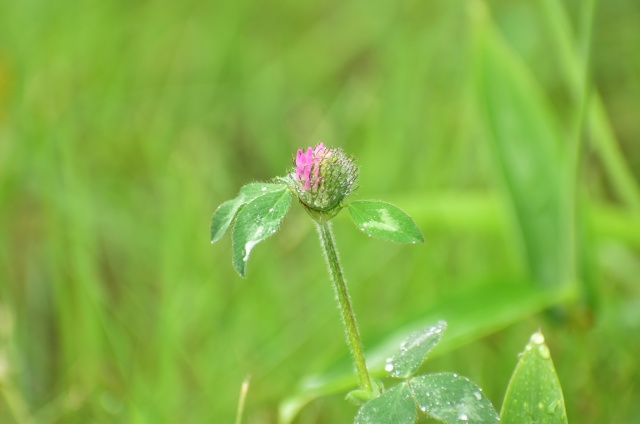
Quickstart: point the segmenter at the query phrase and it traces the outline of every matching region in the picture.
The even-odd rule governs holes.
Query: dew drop
[[[274,208],[270,208],[268,212],[271,213],[273,212]]]
[[[540,345],[538,348],[538,350],[541,356],[545,359],[549,359],[550,357],[550,352],[547,346],[545,345]]]
[[[477,400],[481,400],[482,398],[482,396],[480,392],[476,391],[475,393],[474,391],[474,395]]]
[[[540,332],[536,332],[538,333],[534,333],[531,337],[531,342],[535,343],[536,344],[543,344],[545,340],[543,334]]]
[[[385,366],[385,371],[390,372],[392,372],[394,368],[393,364],[391,363],[387,363]]]
[[[468,416],[466,414],[462,413],[458,416],[458,419],[462,421],[466,421],[468,420]]]
[[[421,404],[420,409],[421,411],[426,412],[426,408],[427,410],[426,406],[422,405]]]
[[[265,187],[264,185],[261,189],[261,191],[265,192],[267,189],[266,185]]]

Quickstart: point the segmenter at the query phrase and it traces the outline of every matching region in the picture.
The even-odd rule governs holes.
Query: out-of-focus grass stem
[[[585,108],[584,117],[585,124],[590,131],[593,145],[598,153],[618,195],[626,204],[637,212],[640,212],[640,191],[619,147],[614,133],[599,95],[595,90],[591,96],[591,102],[585,95],[584,84],[589,81],[583,74],[583,62],[579,58],[570,31],[571,26],[561,3],[553,0],[540,0],[540,5],[554,39],[554,44],[559,48],[559,60],[562,65],[561,69],[565,74],[565,79],[576,102],[583,103]],[[590,0],[585,7],[585,15],[588,19],[586,41],[590,40],[591,29],[597,3]]]

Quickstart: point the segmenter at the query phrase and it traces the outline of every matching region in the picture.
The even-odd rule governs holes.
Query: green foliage
[[[415,400],[409,387],[406,383],[401,383],[391,388],[378,397],[366,403],[358,412],[355,419],[355,424],[410,424],[415,422],[417,416]]]
[[[213,214],[210,229],[212,243],[220,239],[236,219],[233,231],[233,265],[240,276],[245,276],[245,268],[251,252],[254,247],[277,231],[289,208],[291,199],[291,182],[275,183],[253,183],[243,186],[236,198],[222,203]],[[350,215],[357,227],[371,236],[400,243],[409,243],[424,242],[424,238],[414,221],[400,209],[387,203],[378,201],[354,201],[348,207]],[[313,209],[308,211],[315,219],[322,219],[323,215],[330,219],[341,209],[337,206],[335,211],[318,211],[315,216]],[[284,177],[279,180],[287,181]]]
[[[521,247],[528,266],[538,283],[547,286],[561,285],[572,280],[571,258],[572,246],[568,206],[572,200],[569,189],[568,172],[573,170],[569,167],[567,148],[561,144],[561,135],[544,94],[523,64],[504,44],[486,21],[480,19],[476,26],[477,37],[476,48],[477,64],[475,68],[478,99],[485,114],[489,135],[488,140],[498,176],[503,183],[507,200],[520,236],[516,242]]]
[[[409,380],[408,384],[420,410],[432,417],[445,423],[480,423],[484,424],[499,423],[498,415],[488,398],[483,394],[481,388],[467,378],[453,373],[444,372],[418,376]]]
[[[468,379],[453,373],[435,373],[413,377],[414,373],[423,362],[428,352],[437,344],[446,328],[446,321],[439,322],[407,337],[400,345],[399,351],[388,359],[385,369],[392,377],[405,379],[404,381],[364,404],[359,410],[355,420],[355,424],[380,424],[413,423],[417,417],[416,408],[428,416],[446,423],[499,423],[498,415],[490,402],[482,393],[482,389]]]
[[[245,276],[245,267],[252,249],[260,242],[272,235],[277,231],[289,208],[291,201],[291,194],[287,186],[283,185],[269,193],[265,185],[262,190],[267,193],[257,197],[248,203],[239,213],[233,229],[232,239],[233,261],[234,267],[241,276]]]
[[[251,183],[242,187],[238,197],[223,203],[217,208],[213,215],[211,225],[211,243],[215,242],[221,238],[226,232],[240,210],[248,203],[261,196],[275,192],[281,192],[285,186],[281,184],[261,183]]]
[[[640,415],[639,402],[640,221],[638,214],[640,155],[640,100],[639,9],[635,0],[598,1],[590,59],[586,61],[585,1],[523,1],[343,2],[221,1],[0,1],[0,365],[0,422],[56,424],[178,422],[188,424],[233,422],[241,383],[249,372],[253,380],[246,399],[244,423],[275,422],[281,403],[295,424],[343,423],[352,421],[356,409],[340,398],[355,386],[351,363],[337,330],[335,304],[311,225],[302,208],[292,206],[279,232],[251,254],[250,285],[237,277],[227,240],[210,246],[206,229],[213,211],[248,181],[262,181],[290,167],[294,149],[320,141],[341,147],[359,159],[358,199],[382,198],[402,207],[428,237],[429,244],[414,246],[364,242],[344,212],[332,220],[372,371],[381,378],[386,360],[406,335],[442,318],[448,322],[447,336],[430,353],[425,368],[454,369],[478,383],[495,402],[503,396],[523,335],[543,324],[565,395],[567,415],[580,424],[633,423]],[[478,17],[508,53],[492,53],[493,69],[517,61],[547,112],[536,123],[558,129],[560,150],[573,150],[577,114],[585,88],[589,98],[578,171],[568,195],[585,219],[575,227],[571,212],[559,231],[590,236],[581,266],[593,281],[598,310],[579,303],[584,286],[545,293],[537,278],[546,256],[531,266],[525,247],[559,235],[538,223],[542,216],[519,220],[513,205],[528,193],[510,193],[495,152],[483,92],[478,88]],[[507,110],[507,102],[492,111],[526,123],[528,108]],[[512,140],[519,149],[535,152],[537,140],[524,134],[526,141]],[[563,312],[554,321],[543,311],[551,306]],[[518,82],[506,74],[509,87]]]
[[[448,324],[448,336],[440,342],[431,354],[432,359],[451,352],[462,345],[471,343],[479,338],[505,328],[553,306],[561,304],[575,297],[575,293],[571,291],[560,291],[552,292],[538,288],[533,285],[488,284],[443,298],[434,306],[421,311],[419,319],[400,327],[372,345],[368,351],[369,366],[375,375],[381,376],[386,374],[387,359],[399,354],[397,347],[405,340],[407,334],[422,332],[416,328],[432,328],[429,324],[439,319],[444,319]],[[307,383],[280,405],[280,423],[291,423],[304,407],[317,398],[349,390],[355,384],[352,369],[335,365],[316,375],[307,376],[306,380],[313,384]],[[418,355],[413,361],[423,361]],[[493,362],[486,366],[497,366]]]
[[[233,230],[233,264],[239,275],[244,277],[246,265],[252,250],[257,244],[275,233],[289,208],[291,200],[291,196],[287,184],[251,183],[242,187],[237,198],[222,203],[214,212],[211,223],[211,243],[217,241],[224,235],[231,224],[236,220]]]
[[[517,424],[526,422],[537,423],[560,424],[567,423],[567,419],[561,386],[552,362],[549,349],[545,343],[542,333],[538,331],[532,335],[530,340],[521,355],[508,387],[501,411],[501,422],[505,424]]]
[[[377,396],[373,392],[369,390],[360,389],[356,389],[351,391],[345,396],[345,400],[356,406],[359,406],[375,398]]]
[[[411,335],[400,345],[400,349],[397,353],[386,360],[385,370],[393,377],[400,378],[407,378],[415,373],[426,357],[429,351],[439,342],[442,335],[447,326],[446,321],[439,321],[439,322],[422,330],[416,332]]]
[[[424,239],[419,229],[415,223],[408,215],[398,208],[388,203],[377,201],[365,200],[367,201],[354,201],[349,203],[348,208],[349,213],[353,221],[359,229],[369,236],[399,243],[411,243],[424,242]]]

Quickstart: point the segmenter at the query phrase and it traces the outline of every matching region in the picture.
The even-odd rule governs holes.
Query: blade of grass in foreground
[[[538,331],[532,335],[530,341],[521,355],[508,387],[501,413],[501,423],[506,424],[515,424],[527,422],[543,422],[551,424],[567,424],[567,418],[561,386],[552,361],[549,349],[545,343],[542,333]]]

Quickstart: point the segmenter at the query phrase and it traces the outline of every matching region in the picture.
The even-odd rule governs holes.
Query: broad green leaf
[[[447,326],[446,321],[440,321],[433,325],[429,326],[422,330],[413,333],[401,343],[400,349],[397,353],[386,360],[385,370],[393,377],[400,378],[406,378],[410,376],[417,370],[424,360],[429,351],[439,342],[443,333]]]
[[[475,423],[490,424],[499,422],[499,416],[489,400],[482,392],[481,388],[467,378],[456,374],[443,372],[418,376],[409,380],[409,387],[418,407],[429,416],[445,423]],[[520,421],[524,423],[533,421]]]
[[[213,215],[211,223],[211,243],[213,243],[220,239],[225,234],[238,211],[244,204],[241,200],[241,196],[223,203],[216,209]]]
[[[523,259],[536,283],[549,287],[572,281],[571,252],[573,248],[572,231],[573,222],[569,206],[574,196],[570,193],[567,154],[559,126],[541,87],[519,57],[514,54],[496,32],[488,17],[477,19],[475,37],[477,41],[475,69],[477,95],[486,125],[489,145],[497,173],[502,185],[514,226],[514,240],[521,250]]]
[[[419,229],[415,223],[408,215],[398,208],[388,203],[379,201],[354,201],[348,204],[348,210],[351,217],[357,228],[372,237],[399,243],[411,243],[424,242],[424,239]]]
[[[536,422],[552,424],[558,424],[567,423],[567,419],[561,386],[553,365],[549,350],[545,343],[541,332],[536,332],[532,336],[520,358],[509,384],[502,408],[500,421],[504,424],[518,424],[528,422]]]
[[[447,336],[430,352],[430,357],[436,357],[492,333],[541,311],[575,298],[576,292],[568,288],[561,290],[544,290],[529,284],[517,284],[512,282],[475,286],[449,296],[430,308],[426,309],[421,317],[380,340],[367,342],[374,347],[365,352],[369,369],[373,376],[385,376],[385,360],[396,351],[399,344],[405,339],[407,335],[440,319],[444,320],[448,323]],[[357,384],[350,361],[346,358],[321,374],[305,376],[295,393],[284,401],[279,408],[279,423],[287,424],[293,421],[301,409],[314,399],[350,390]]]
[[[244,198],[245,203],[249,202],[256,198],[265,194],[282,191],[281,190],[288,186],[283,183],[250,183],[243,186],[240,190],[240,196]]]
[[[391,388],[378,397],[371,400],[364,404],[359,410],[355,419],[355,424],[410,424],[414,423],[417,416],[416,407],[410,389],[406,383],[401,383]]]
[[[226,201],[217,208],[213,215],[211,223],[211,242],[213,243],[220,239],[226,232],[239,211],[243,206],[260,196],[268,193],[281,190],[286,185],[282,184],[262,183],[251,183],[242,187],[239,194],[236,198]]]
[[[275,190],[261,196],[257,197],[242,208],[238,215],[232,234],[232,241],[233,263],[237,271],[241,276],[245,276],[245,269],[250,253],[256,244],[267,238],[276,232],[290,205],[291,199],[290,191],[283,185],[279,190]]]

